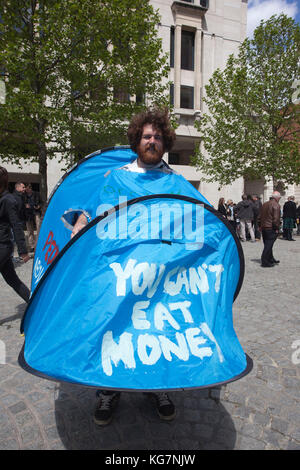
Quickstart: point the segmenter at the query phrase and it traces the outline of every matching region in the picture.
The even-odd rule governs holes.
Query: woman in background
[[[232,226],[235,232],[236,232],[236,225],[237,227],[236,219],[234,211],[234,204],[232,200],[230,198],[227,202],[227,218]]]
[[[218,208],[218,212],[220,212],[226,219],[227,213],[227,208],[225,204],[225,200],[223,197],[219,199]]]

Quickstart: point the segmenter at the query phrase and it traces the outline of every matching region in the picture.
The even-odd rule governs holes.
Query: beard
[[[148,165],[153,165],[159,163],[161,160],[164,152],[157,148],[158,147],[154,144],[149,144],[145,149],[141,149],[139,146],[137,150],[138,156],[141,162]]]

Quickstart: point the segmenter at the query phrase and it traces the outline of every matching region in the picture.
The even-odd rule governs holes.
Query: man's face
[[[154,128],[152,124],[144,124],[143,130],[140,142],[137,148],[137,152],[140,160],[146,164],[156,164],[160,162],[162,158],[164,151],[163,139],[162,132],[159,130]]]
[[[21,193],[24,193],[25,191],[25,186],[22,182],[21,184],[19,184],[16,188],[17,191]]]

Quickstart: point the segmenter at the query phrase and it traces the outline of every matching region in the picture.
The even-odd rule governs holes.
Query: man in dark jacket
[[[261,232],[259,230],[257,221],[262,205],[260,198],[256,195],[252,195],[253,207],[254,213],[253,228],[254,226],[255,238],[256,240],[260,240],[261,236]]]
[[[12,231],[18,248],[19,255],[25,263],[29,260],[25,240],[24,233],[18,215],[17,204],[16,199],[12,196],[7,189],[8,185],[8,174],[5,168],[0,167],[0,271],[6,282],[27,302],[29,301],[30,292],[26,285],[20,280],[15,270],[12,259],[13,248],[12,235]]]
[[[261,267],[271,267],[280,262],[274,259],[273,252],[273,246],[277,238],[279,232],[280,222],[280,214],[281,216],[279,201],[281,197],[280,192],[274,191],[269,201],[268,201],[263,204],[258,217],[258,224],[262,234],[264,244],[264,248],[261,257]]]
[[[25,203],[24,199],[25,193],[25,187],[24,183],[20,182],[15,183],[15,188],[12,194],[16,202],[17,206],[18,217],[23,226],[25,223],[26,218],[25,213]]]
[[[253,203],[250,198],[243,194],[242,199],[237,205],[235,209],[236,215],[240,222],[240,237],[243,242],[247,241],[246,240],[246,227],[250,235],[252,242],[255,242],[255,237],[253,227],[254,212],[253,207]]]
[[[294,196],[290,196],[283,206],[283,238],[289,241],[296,241],[292,238],[293,228],[296,228],[297,210],[296,204],[294,201]]]
[[[37,193],[33,192],[31,184],[27,184],[25,188],[25,208],[26,226],[28,237],[28,243],[30,251],[34,251],[36,242],[35,231],[35,227],[38,232],[39,228],[39,219],[37,215],[39,212],[39,199],[37,199]]]
[[[298,204],[298,206],[296,210],[297,220],[297,235],[300,235],[300,204]]]

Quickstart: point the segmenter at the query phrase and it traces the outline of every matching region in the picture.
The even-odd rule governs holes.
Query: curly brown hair
[[[160,130],[162,133],[163,139],[164,151],[170,151],[175,141],[176,137],[175,131],[172,127],[170,121],[169,112],[167,108],[159,109],[161,108],[156,108],[152,110],[147,110],[140,113],[134,116],[131,121],[128,128],[127,135],[130,146],[133,151],[136,152],[141,139],[144,125],[148,124],[152,124],[154,128]]]
[[[0,167],[0,194],[5,191],[8,187],[8,174],[7,170],[3,167]]]

